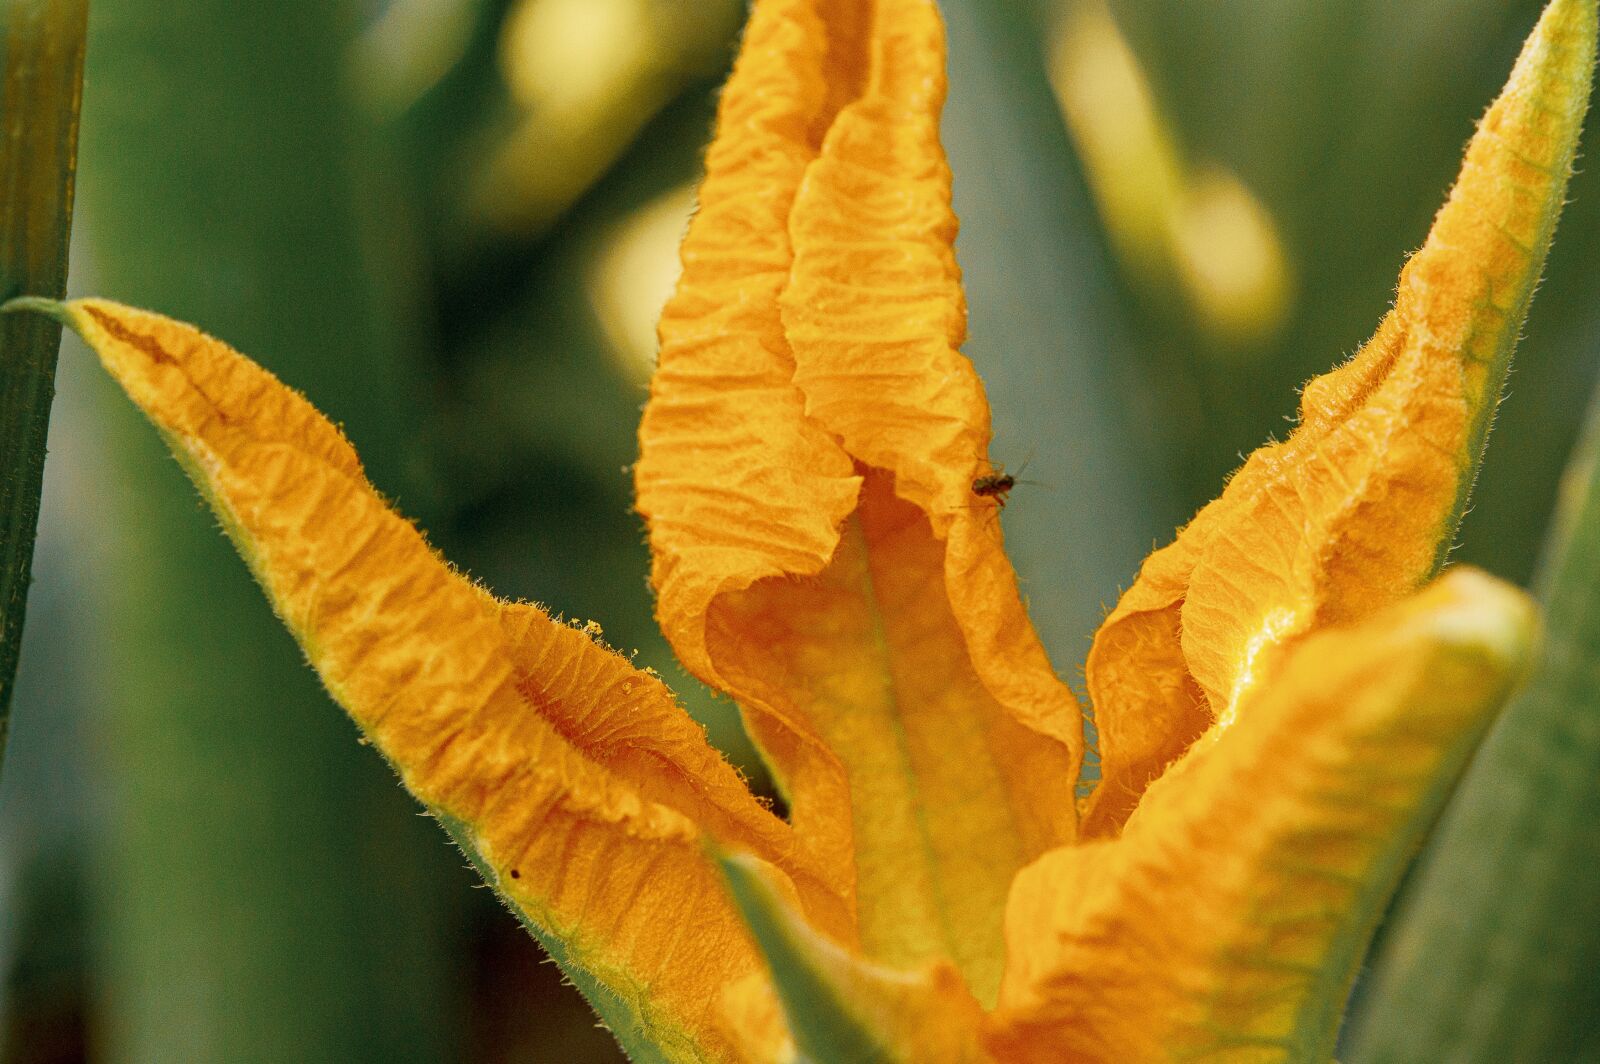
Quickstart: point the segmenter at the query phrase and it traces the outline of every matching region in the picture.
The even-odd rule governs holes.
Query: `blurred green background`
[[[348,428],[376,481],[458,564],[495,589],[604,626],[608,639],[666,674],[716,739],[756,773],[732,710],[677,672],[650,617],[646,555],[626,473],[652,355],[652,320],[670,285],[700,157],[744,9],[739,0],[277,0],[92,0],[72,288],[142,304],[199,324],[261,360]],[[1399,268],[1443,200],[1465,142],[1541,7],[1537,0],[947,0],[953,88],[946,116],[977,362],[996,410],[995,461],[1026,470],[1003,519],[1035,618],[1061,672],[1074,678],[1094,625],[1147,551],[1215,493],[1242,453],[1286,429],[1299,384],[1357,349],[1387,308]],[[619,1059],[587,1011],[330,704],[155,436],[70,342],[63,357],[33,594],[0,804],[0,1063],[579,1062]],[[1579,175],[1456,556],[1525,582],[1596,372],[1600,318],[1587,267],[1600,251],[1600,186]]]

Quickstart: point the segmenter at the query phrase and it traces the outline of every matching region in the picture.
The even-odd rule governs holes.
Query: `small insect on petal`
[[[1010,492],[1015,488],[1017,481],[1015,477],[1002,471],[979,476],[972,481],[972,494],[981,498],[992,499],[1001,507],[1005,506]]]

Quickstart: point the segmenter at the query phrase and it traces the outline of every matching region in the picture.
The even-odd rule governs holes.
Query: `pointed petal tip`
[[[0,314],[30,312],[42,314],[55,320],[62,325],[76,330],[73,307],[70,303],[45,297],[33,296],[19,296],[0,304]]]
[[[1542,31],[1545,27],[1564,26],[1587,31],[1591,38],[1595,36],[1600,25],[1600,0],[1551,0],[1541,18],[1540,27]]]
[[[1467,451],[1478,454],[1487,429],[1488,415],[1533,296],[1565,201],[1590,100],[1596,53],[1597,17],[1595,0],[1552,0],[1526,41],[1504,89],[1483,116],[1467,150],[1459,180],[1437,218],[1424,248],[1403,271],[1397,313],[1420,338],[1454,352],[1464,362],[1474,425]]]
[[[1100,730],[1102,780],[1084,817],[1087,835],[1114,834],[1145,787],[1215,720],[1228,714],[1251,678],[1266,675],[1260,654],[1327,627],[1358,621],[1421,585],[1442,566],[1466,506],[1498,398],[1560,217],[1589,105],[1600,14],[1596,0],[1551,0],[1524,47],[1506,86],[1479,122],[1457,181],[1421,249],[1402,270],[1395,308],[1355,359],[1309,383],[1302,392],[1300,425],[1287,441],[1258,450],[1172,545],[1154,554],[1095,639],[1088,664],[1088,685]],[[1507,623],[1499,648],[1513,651],[1518,623]]]
[[[1542,97],[1546,103],[1564,104],[1581,116],[1587,105],[1596,58],[1596,40],[1600,33],[1600,4],[1595,0],[1551,0],[1529,38],[1514,70],[1507,88],[1507,95],[1522,90],[1530,90]],[[1560,98],[1548,100],[1552,93]]]
[[[1587,96],[1587,84],[1595,59],[1595,44],[1600,17],[1597,0],[1550,0],[1526,41],[1507,85],[1508,94],[1548,79],[1580,88],[1583,95]]]

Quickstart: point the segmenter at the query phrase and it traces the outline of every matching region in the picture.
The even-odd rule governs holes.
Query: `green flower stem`
[[[1354,1027],[1346,1064],[1527,1064],[1598,1059],[1600,1048],[1600,889],[1600,807],[1600,407],[1597,402],[1581,454],[1568,472],[1561,511],[1538,582],[1548,626],[1542,662],[1527,688],[1508,707],[1473,764],[1403,898],[1376,964],[1366,1004]]]
[[[0,8],[0,36],[4,49],[3,79],[0,83],[0,299],[26,292],[60,297],[65,292],[86,32],[87,0],[7,0]],[[38,519],[46,440],[60,333],[60,324],[38,315],[10,315],[0,320],[0,755],[3,759]]]

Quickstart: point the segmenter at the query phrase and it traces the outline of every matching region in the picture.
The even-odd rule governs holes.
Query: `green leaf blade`
[[[9,0],[0,11],[4,48],[3,80],[0,88],[0,298],[29,293],[64,295],[72,214],[88,0]],[[58,322],[36,315],[12,315],[0,320],[0,753],[3,757],[39,513],[47,431],[61,330]]]
[[[1564,503],[1539,584],[1549,627],[1540,665],[1528,687],[1509,706],[1468,773],[1396,914],[1391,933],[1378,956],[1366,1006],[1359,1014],[1345,1059],[1353,1064],[1536,1062],[1593,1059],[1593,1018],[1600,1009],[1600,785],[1600,443],[1600,410],[1597,406],[1584,449],[1568,475]]]
[[[97,374],[84,374],[82,446],[102,488],[84,507],[85,547],[99,558],[89,628],[94,741],[104,794],[91,840],[98,1051],[109,1060],[329,1064],[451,1059],[463,1004],[454,946],[464,875],[381,762],[360,747],[224,537],[198,514],[194,491],[145,421]],[[93,0],[80,197],[96,287],[154,307],[183,312],[254,350],[341,420],[377,482],[417,510],[426,485],[410,479],[426,387],[414,376],[413,276],[408,207],[381,140],[350,100],[345,66],[359,4],[310,0],[253,5],[224,0]]]

